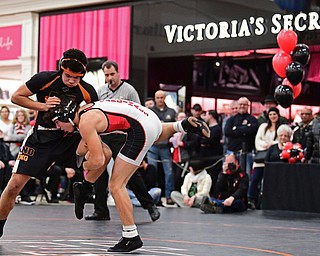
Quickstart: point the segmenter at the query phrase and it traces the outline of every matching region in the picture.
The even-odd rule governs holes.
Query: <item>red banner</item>
[[[13,60],[18,59],[21,55],[21,44],[22,44],[21,40],[22,36],[21,37],[22,31],[22,25],[15,25],[17,26],[0,27],[0,60]]]

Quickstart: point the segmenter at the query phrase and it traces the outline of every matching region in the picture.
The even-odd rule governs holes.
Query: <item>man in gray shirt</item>
[[[118,66],[115,62],[111,61],[106,61],[105,63],[104,61],[102,68],[105,75],[105,80],[107,84],[104,86],[99,87],[98,91],[98,95],[99,99],[124,99],[132,101],[141,104],[138,93],[137,92],[133,86],[126,82],[121,80],[120,78],[120,74],[118,72]],[[110,65],[110,68],[107,67],[107,65]]]
[[[103,63],[102,68],[105,75],[106,86],[101,86],[98,90],[98,99],[123,99],[132,101],[140,104],[139,95],[133,86],[126,82],[121,80],[118,70],[118,66],[116,62],[110,60]],[[109,211],[107,205],[107,188],[109,176],[107,170],[106,170],[95,183],[94,213],[85,217],[86,220],[110,220]],[[134,193],[144,209],[147,209],[152,220],[155,221],[160,218],[160,214],[140,174],[136,171],[129,180],[128,184]],[[101,136],[103,142],[107,144],[112,151],[114,160],[122,147],[126,139],[126,135],[121,132]]]

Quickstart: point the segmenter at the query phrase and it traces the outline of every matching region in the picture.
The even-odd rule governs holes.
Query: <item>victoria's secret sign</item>
[[[271,18],[271,24],[263,17],[251,17],[240,20],[236,20],[205,23],[191,24],[184,26],[173,24],[175,25],[165,25],[164,28],[168,43],[177,43],[197,41],[220,39],[236,38],[241,37],[260,36],[269,32],[273,34],[278,34],[283,29],[291,29],[299,32],[307,30],[311,31],[314,30],[320,30],[320,22],[319,13],[315,12],[303,13],[302,12],[294,16],[291,14],[281,15],[283,14],[274,14]]]
[[[0,27],[0,60],[13,60],[18,59],[21,55],[21,41],[22,25],[15,25],[17,26]]]

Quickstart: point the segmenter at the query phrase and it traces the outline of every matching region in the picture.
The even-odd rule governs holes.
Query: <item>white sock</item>
[[[173,123],[173,127],[176,132],[184,132],[184,130],[182,126],[182,119],[181,121],[177,121]]]
[[[122,235],[123,237],[128,238],[132,238],[139,235],[138,234],[138,233],[136,225],[133,225],[129,226],[123,226]]]

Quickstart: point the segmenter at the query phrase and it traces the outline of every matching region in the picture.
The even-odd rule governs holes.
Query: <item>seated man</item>
[[[189,167],[190,172],[185,176],[182,187],[181,188],[181,192],[175,191],[171,191],[171,198],[179,207],[186,208],[196,207],[199,208],[203,198],[208,198],[209,194],[211,188],[212,182],[211,176],[207,172],[199,160],[191,160]]]
[[[83,163],[83,167],[86,171],[86,175],[84,181],[74,183],[75,214],[78,219],[82,219],[85,202],[92,192],[93,184],[105,169],[111,158],[112,153],[109,147],[101,141],[100,134],[118,130],[127,133],[126,141],[116,158],[112,170],[112,174],[109,183],[109,188],[115,202],[123,226],[122,239],[114,246],[109,248],[108,251],[113,252],[129,252],[142,247],[143,243],[138,233],[137,228],[134,222],[133,209],[126,187],[127,182],[132,175],[138,168],[150,147],[155,143],[159,141],[166,140],[176,132],[182,131],[196,133],[202,136],[209,137],[211,132],[208,127],[204,122],[193,117],[189,117],[181,121],[169,123],[162,123],[156,114],[151,110],[139,104],[126,100],[103,100],[86,105],[80,108],[78,104],[71,98],[61,99],[61,103],[56,108],[50,109],[45,118],[47,122],[54,121],[57,128],[65,132],[71,133],[78,129],[82,138],[77,149],[77,154],[85,159]]]
[[[239,169],[239,165],[236,159],[235,155],[231,154],[226,156],[223,165],[222,170],[219,174],[212,198],[207,197],[203,199],[200,208],[204,213],[223,213],[242,212],[247,209],[247,194],[249,182],[248,174]]]

